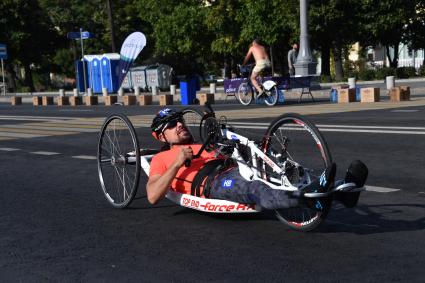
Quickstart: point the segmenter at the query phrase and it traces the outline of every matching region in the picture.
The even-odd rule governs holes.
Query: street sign
[[[0,59],[6,59],[8,58],[7,53],[7,49],[5,44],[0,44]]]
[[[93,38],[94,36],[93,34],[87,31],[82,31],[84,32],[69,32],[67,35],[68,38],[71,39],[76,39],[76,40],[80,39],[84,39]]]
[[[84,39],[93,38],[94,36],[93,34],[87,31],[83,31],[82,33],[81,31],[81,38]]]

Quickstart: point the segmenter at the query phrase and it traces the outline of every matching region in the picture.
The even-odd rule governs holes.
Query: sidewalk
[[[59,91],[56,92],[45,92],[23,93],[7,93],[6,96],[0,95],[0,103],[10,103],[10,97],[15,96],[22,96],[22,103],[32,103],[32,98],[35,96],[48,96],[59,97]],[[411,87],[411,96],[425,95],[425,78],[415,78],[413,79],[402,79],[394,81],[396,85],[406,85]],[[330,91],[331,87],[343,83],[322,83],[311,87],[311,92],[316,100],[328,100],[330,97]],[[217,86],[216,88],[215,101],[221,103],[239,103],[233,94],[224,94],[224,86]],[[386,88],[385,81],[381,80],[375,80],[373,81],[362,81],[355,83],[360,87],[368,86],[379,87],[381,90],[381,96],[385,96],[388,92]],[[300,97],[301,89],[292,89],[288,91],[284,91],[285,96],[285,100],[296,100]],[[158,95],[153,96],[153,103],[159,103],[159,95],[164,94],[169,94],[169,92],[159,92]],[[180,103],[181,100],[179,90],[177,88],[177,93],[172,100],[176,103]],[[208,87],[203,87],[197,93],[198,99],[200,93],[208,93],[211,89]],[[311,101],[311,97],[307,94],[303,94],[303,101]],[[69,90],[65,92],[65,96],[72,96],[73,92]],[[103,95],[97,95],[99,98],[99,103],[103,103]],[[118,96],[118,102],[122,102],[122,98]],[[130,95],[134,93],[126,93],[126,95]],[[140,93],[145,95],[151,93]]]

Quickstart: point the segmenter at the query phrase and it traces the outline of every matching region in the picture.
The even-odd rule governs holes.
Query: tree
[[[187,1],[165,0],[156,1],[154,0],[149,0],[138,3],[139,17],[145,19],[152,26],[152,33],[148,35],[148,42],[152,42],[154,46],[154,54],[157,59],[166,61],[173,66],[174,70],[178,73],[202,73],[205,65],[210,57],[210,50],[207,43],[211,38],[204,23],[204,19],[206,15],[207,8],[202,1]]]
[[[416,13],[416,0],[362,0],[362,3],[364,11],[363,24],[366,31],[369,31],[369,36],[364,39],[365,45],[374,45],[381,44],[385,46],[388,59],[390,63],[390,67],[396,68],[398,65],[399,49],[399,45],[401,42],[408,43],[408,37],[406,37],[409,21],[415,17]],[[395,52],[391,53],[390,51],[391,46]]]
[[[358,2],[353,0],[321,0],[319,1],[310,1],[311,4],[309,9],[310,21],[311,46],[321,52],[322,58],[322,75],[330,76],[330,51],[332,51],[336,80],[342,80],[344,76],[343,69],[343,64],[344,52],[347,52],[352,44],[357,41],[362,30],[359,19],[360,9]]]

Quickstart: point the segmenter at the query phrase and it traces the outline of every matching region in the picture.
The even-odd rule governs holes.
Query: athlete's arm
[[[191,160],[193,156],[193,152],[191,147],[182,147],[176,159],[169,168],[168,167],[164,174],[157,174],[150,176],[146,187],[147,193],[147,197],[148,201],[152,204],[156,204],[160,200],[164,198],[170,187],[172,182],[176,175],[178,171],[188,158]]]
[[[252,47],[250,48],[249,49],[244,59],[243,64],[244,65],[247,63],[250,58],[252,54]]]

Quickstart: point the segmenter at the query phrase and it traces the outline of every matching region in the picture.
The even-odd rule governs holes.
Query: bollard
[[[211,94],[215,94],[216,92],[216,84],[214,83],[210,83],[210,92]]]
[[[42,105],[45,106],[49,105],[53,105],[54,100],[53,97],[45,96],[43,96],[42,99]]]
[[[110,106],[114,105],[117,101],[117,96],[107,95],[109,96],[105,96],[104,98],[104,102],[105,106]]]
[[[42,104],[42,97],[40,96],[34,96],[33,99],[33,106],[41,106]]]
[[[69,105],[70,103],[70,97],[63,96],[59,96],[57,99],[57,105],[60,106]]]
[[[134,90],[134,94],[135,96],[139,96],[140,94],[140,87],[139,86],[135,86]]]
[[[387,90],[390,90],[395,87],[395,77],[393,76],[387,76],[386,79],[386,86]]]
[[[353,88],[357,87],[356,86],[356,78],[354,77],[350,78],[348,78],[348,84],[350,89]]]
[[[87,96],[91,97],[92,95],[93,97],[93,93],[91,88],[87,88]]]
[[[70,102],[70,105],[73,106],[81,105],[82,103],[82,97],[74,94],[75,95],[69,98]]]
[[[157,95],[157,88],[158,87],[154,86],[152,88],[152,95]]]
[[[92,96],[87,96],[83,98],[85,98],[85,102],[86,106],[90,106],[97,105],[98,103],[98,97],[96,96],[90,95]]]
[[[65,96],[65,90],[63,89],[59,89],[59,97],[61,97]]]
[[[173,96],[171,95],[160,95],[160,105],[163,106],[168,105],[172,105],[173,103]]]
[[[73,91],[73,96],[76,96],[74,97],[79,96],[79,90],[76,88],[74,88]]]
[[[11,99],[11,105],[15,106],[17,105],[21,105],[22,103],[22,97],[12,96]]]
[[[124,94],[124,89],[123,88],[119,88],[118,92],[118,96],[123,96]]]
[[[144,105],[151,105],[152,103],[152,95],[141,95],[138,97],[139,103],[139,105],[143,106]]]
[[[376,88],[370,87],[368,88],[362,88],[361,91],[361,100],[360,100],[362,103],[367,102],[379,102],[380,100],[380,88]]]
[[[202,93],[200,94],[199,95],[199,101],[200,105],[205,105],[206,101],[207,102],[211,104],[214,104],[214,94],[212,93]]]
[[[106,88],[102,88],[102,95],[104,96],[108,96],[108,89]]]
[[[176,93],[176,85],[170,85],[170,93],[171,95],[175,95]]]
[[[127,95],[123,96],[123,102],[125,106],[134,105],[136,104],[136,96],[132,95]]]

